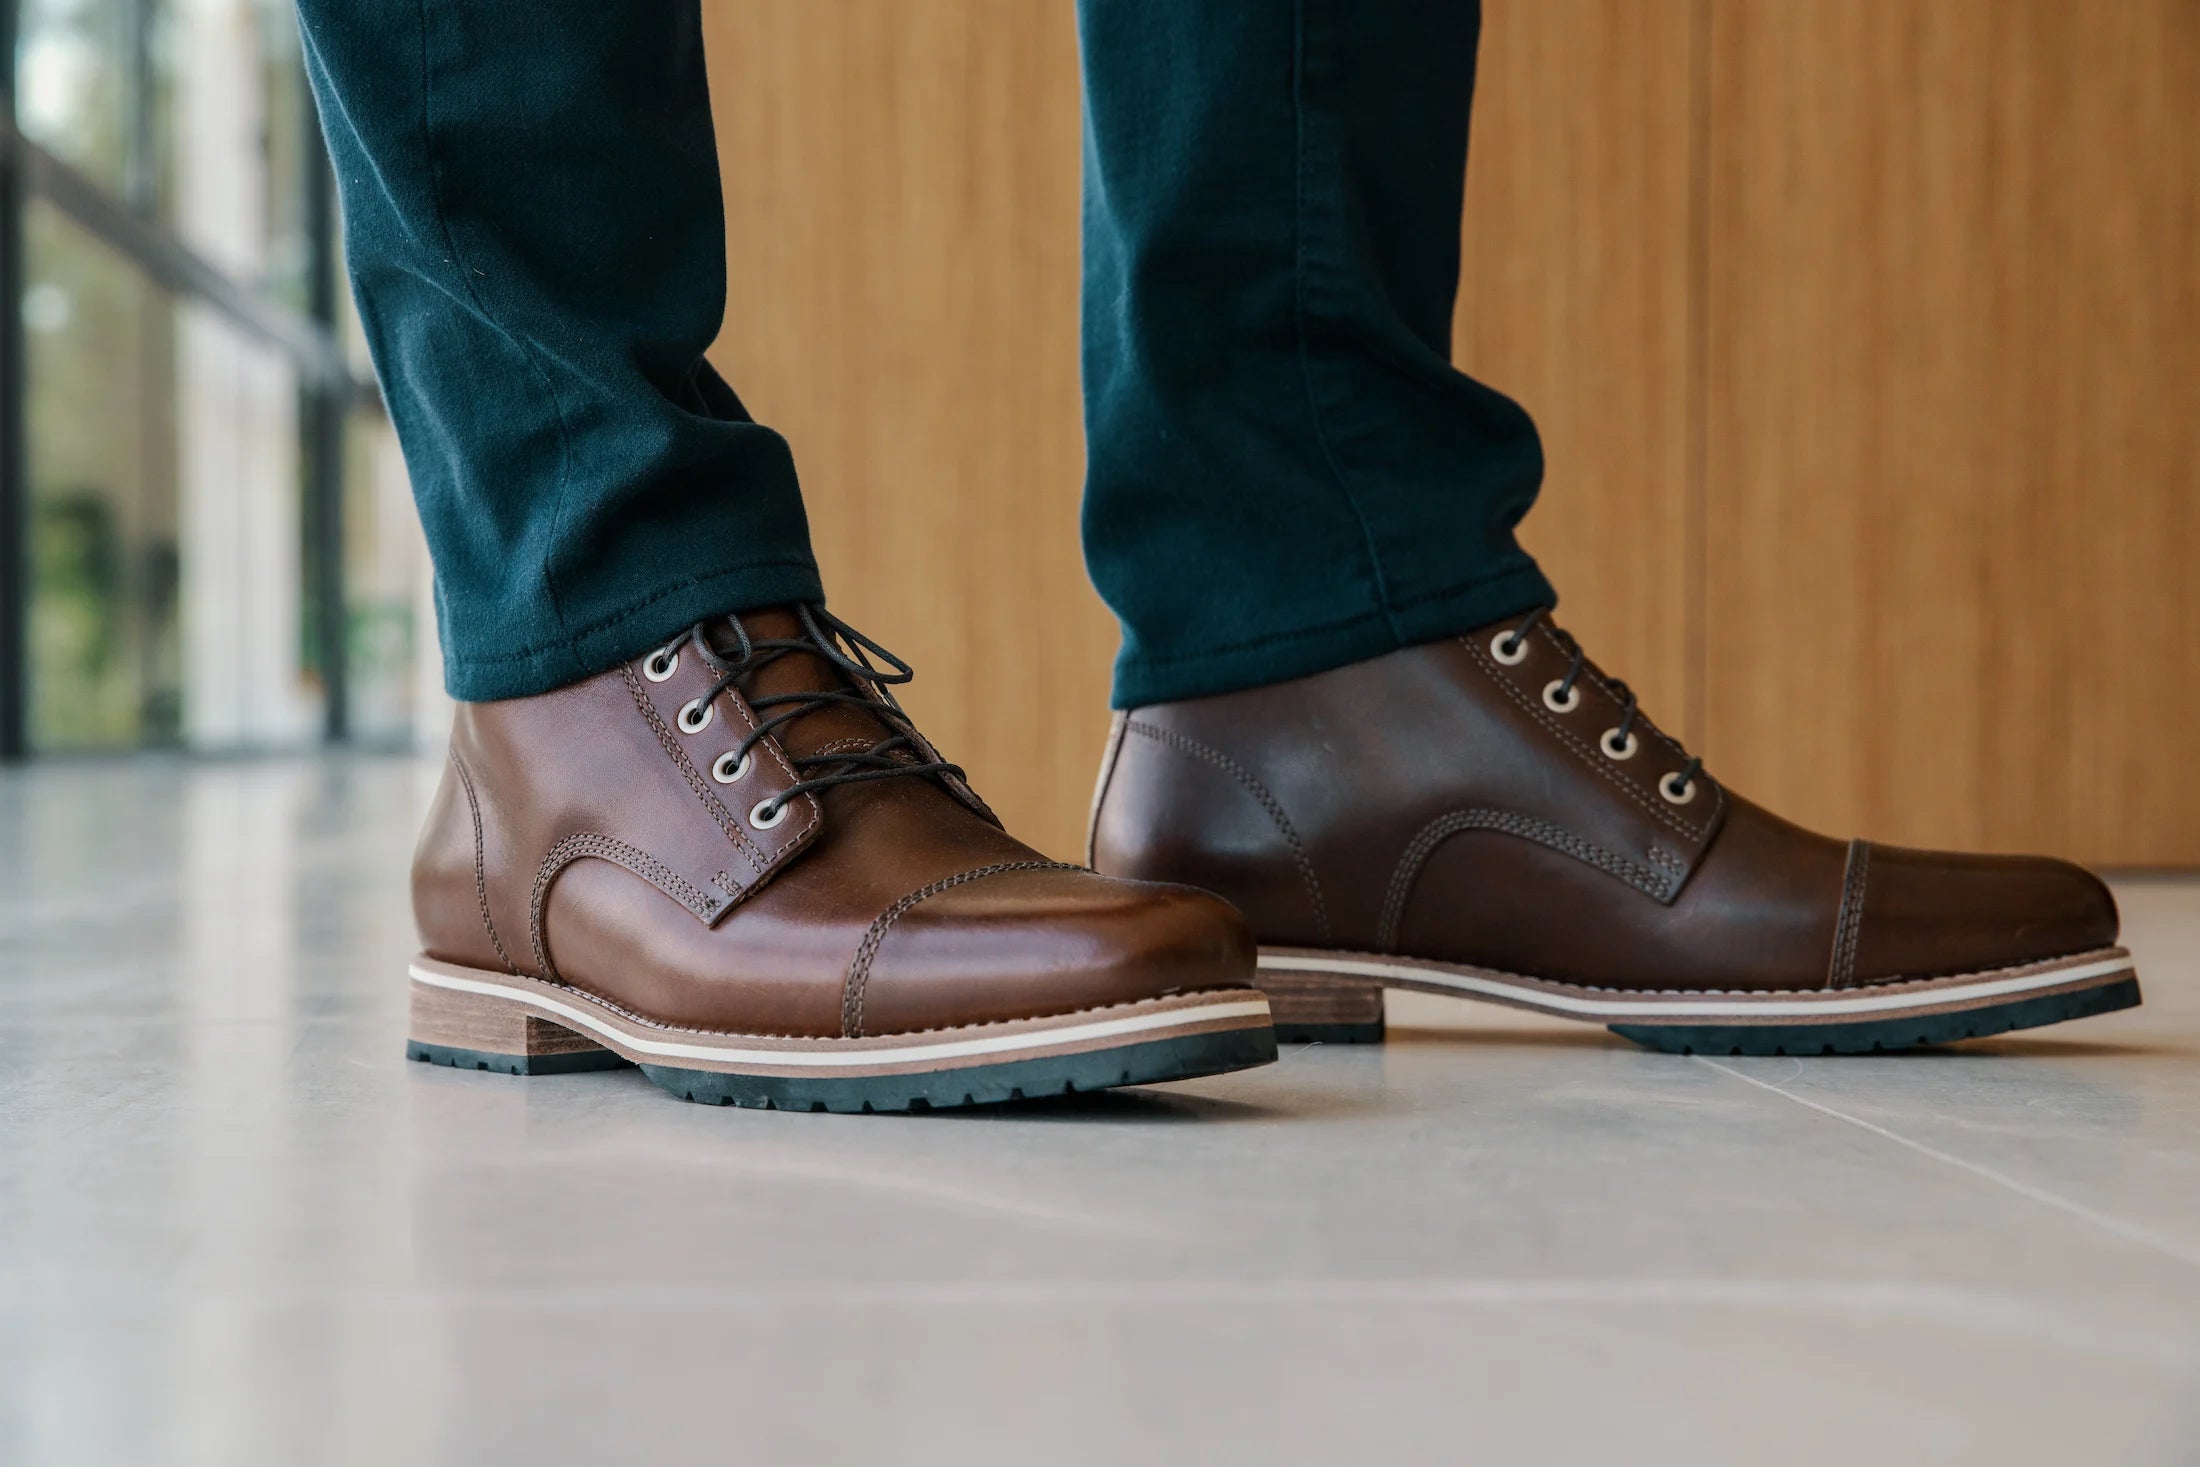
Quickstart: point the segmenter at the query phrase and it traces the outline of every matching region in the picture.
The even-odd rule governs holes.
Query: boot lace
[[[877,717],[892,733],[863,749],[788,756],[798,776],[796,782],[760,803],[754,815],[768,826],[795,797],[840,786],[904,777],[965,779],[961,766],[930,756],[889,689],[913,680],[912,666],[820,606],[799,603],[794,607],[803,635],[792,638],[754,638],[738,614],[700,622],[662,651],[665,656],[689,645],[717,678],[700,701],[707,706],[728,689],[739,689],[761,720],[731,753],[737,767],[744,767],[756,743],[810,714],[835,706],[854,707]],[[750,678],[776,660],[799,653],[821,657],[848,678],[854,686],[747,697]],[[721,645],[711,633],[730,628],[733,645]]]
[[[1586,652],[1572,635],[1550,621],[1553,606],[1545,605],[1528,612],[1503,643],[1505,655],[1511,657],[1518,653],[1526,636],[1538,626],[1545,626],[1571,655],[1569,670],[1559,684],[1555,696],[1562,701],[1569,699],[1586,666]],[[1628,741],[1639,718],[1638,700],[1626,683],[1608,677],[1602,680],[1607,688],[1622,703],[1623,715],[1619,724],[1612,732],[1615,742],[1624,746]],[[1701,757],[1691,757],[1683,768],[1670,777],[1671,796],[1677,799],[1685,798],[1703,764]]]

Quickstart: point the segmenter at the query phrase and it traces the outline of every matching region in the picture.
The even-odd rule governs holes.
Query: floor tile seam
[[[2058,1211],[2121,1240],[2141,1246],[2187,1266],[2200,1270],[2200,1250],[2141,1225],[2095,1208],[2051,1190],[1903,1134],[1888,1127],[1750,1075],[1703,1055],[1692,1056],[1698,1064],[1886,1140],[1942,1165],[1959,1170],[2033,1202]]]

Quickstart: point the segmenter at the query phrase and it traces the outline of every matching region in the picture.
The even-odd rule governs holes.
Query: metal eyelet
[[[1621,730],[1615,727],[1606,731],[1600,739],[1600,748],[1605,755],[1615,761],[1624,761],[1633,757],[1639,747],[1639,738],[1630,731],[1624,736],[1624,742],[1616,743]]]
[[[675,720],[682,731],[691,734],[700,732],[710,724],[713,716],[712,706],[702,698],[691,700],[680,708]]]
[[[1517,636],[1509,630],[1498,632],[1491,642],[1489,649],[1491,656],[1501,664],[1509,666],[1517,665],[1526,659],[1528,652],[1526,639]],[[1510,641],[1513,649],[1508,653],[1505,646]]]
[[[1578,686],[1564,690],[1564,698],[1562,702],[1559,695],[1562,685],[1562,680],[1552,680],[1543,690],[1543,701],[1552,711],[1564,714],[1574,711],[1580,704],[1580,690]]]
[[[788,803],[779,803],[771,814],[765,814],[766,807],[774,805],[773,799],[769,798],[757,803],[748,814],[748,822],[757,830],[769,830],[785,820],[789,807]]]
[[[661,683],[667,680],[678,670],[680,659],[678,651],[669,647],[658,649],[650,654],[643,663],[643,674],[651,683]]]
[[[1658,783],[1658,791],[1663,798],[1670,803],[1677,806],[1689,804],[1695,797],[1697,785],[1693,779],[1683,789],[1676,791],[1673,784],[1678,778],[1678,771],[1663,776]]]
[[[732,784],[741,779],[751,767],[751,756],[746,753],[738,754],[729,750],[718,757],[711,767],[711,778],[721,784]]]

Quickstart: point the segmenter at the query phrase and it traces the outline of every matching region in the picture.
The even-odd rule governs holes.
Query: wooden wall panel
[[[1470,161],[1455,357],[1467,371],[1518,398],[1536,418],[1546,444],[1546,489],[1523,527],[1523,539],[1561,590],[1561,617],[1611,673],[1630,680],[1654,718],[1684,737],[1691,719],[1690,220],[1691,7],[1688,0],[1539,0],[1487,5]]]
[[[1106,697],[1116,626],[1084,578],[1076,524],[1083,469],[1077,346],[1080,107],[1072,7],[1023,1],[719,0],[704,6],[729,227],[730,307],[715,358],[755,412],[792,439],[833,606],[919,668],[905,702],[1019,834],[1057,856],[1081,855],[1085,813],[1107,724]]]
[[[1456,346],[1464,366],[1523,400],[1545,429],[1550,484],[1524,532],[1566,594],[1565,620],[1738,787],[1813,824],[1890,839],[2049,849],[2114,863],[2200,863],[2200,782],[2186,748],[2200,715],[2200,344],[2200,2],[2142,0],[2090,8],[2040,0],[1542,0],[1487,8]],[[920,663],[914,709],[1022,833],[1058,855],[1077,852],[1116,632],[1080,568],[1076,334],[1078,97],[1071,7],[1018,0],[713,0],[706,10],[729,214],[731,303],[717,358],[760,414],[794,438],[835,603]]]
[[[1728,780],[1802,820],[1894,840],[2050,850],[2115,864],[2200,861],[2200,784],[2189,736],[2200,720],[2200,251],[2200,4],[2177,0],[2075,6],[2052,0],[1716,0],[1710,75],[1705,749]]]

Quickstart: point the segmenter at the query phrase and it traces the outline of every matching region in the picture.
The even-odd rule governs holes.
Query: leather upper
[[[874,744],[888,732],[879,715],[845,703],[807,714],[757,742],[746,770],[726,784],[712,766],[759,722],[749,698],[847,683],[824,659],[802,653],[777,659],[711,701],[709,722],[690,733],[678,715],[718,680],[691,652],[672,667],[644,658],[543,696],[459,706],[448,766],[415,857],[415,912],[427,954],[457,964],[565,981],[650,1021],[711,1031],[825,1037],[896,1033],[1069,1012],[1252,981],[1251,937],[1229,906],[1204,892],[1102,876],[1051,860],[1011,837],[959,778],[912,775],[794,795],[776,824],[754,812],[801,777],[791,758]],[[745,619],[759,637],[791,635],[792,616],[777,612]]]
[[[1096,795],[1090,859],[1103,872],[1201,885],[1236,902],[1264,944],[1407,955],[1598,987],[1703,990],[1814,989],[1987,970],[2108,947],[2119,921],[2105,885],[2078,866],[2040,858],[1948,855],[1830,839],[1796,827],[1727,790],[1642,715],[1627,723],[1624,691],[1589,664],[1567,689],[1573,644],[1543,622],[1508,644],[1517,619],[1306,678],[1222,696],[1140,708],[1119,716]]]

